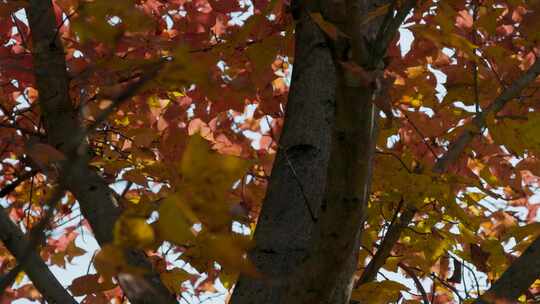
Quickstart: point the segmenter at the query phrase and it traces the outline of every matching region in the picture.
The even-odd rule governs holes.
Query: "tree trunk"
[[[266,196],[254,236],[256,245],[250,256],[262,274],[262,279],[241,276],[234,290],[231,303],[238,304],[256,303],[260,304],[281,303],[287,289],[287,279],[305,256],[314,221],[310,209],[316,219],[322,201],[330,153],[331,133],[334,118],[335,96],[337,79],[331,51],[323,33],[307,14],[297,15],[294,67],[283,129]]]
[[[336,121],[333,133],[333,142],[325,198],[321,208],[320,219],[313,236],[309,254],[300,270],[292,279],[286,303],[312,304],[317,303],[348,303],[352,284],[352,277],[355,272],[361,232],[365,216],[364,212],[368,197],[371,177],[372,158],[374,150],[374,137],[376,129],[376,109],[370,101],[371,91],[365,88],[349,88],[341,78],[340,95],[337,101]]]
[[[364,212],[369,193],[376,132],[377,111],[373,103],[374,96],[381,93],[376,85],[382,76],[382,60],[388,46],[399,26],[416,1],[398,3],[387,0],[321,0],[317,1],[292,1],[293,13],[297,19],[295,63],[281,146],[275,162],[267,195],[255,234],[256,247],[252,256],[263,275],[262,280],[242,277],[236,287],[232,299],[232,304],[259,303],[323,303],[342,304],[349,302],[353,275],[356,270],[358,249],[365,215]],[[325,20],[334,24],[346,36],[326,37],[314,22],[310,13],[321,13]],[[358,80],[342,63],[356,65],[371,77],[368,84]],[[366,22],[368,13],[393,2],[385,16],[377,16]],[[304,200],[305,196],[315,218],[310,218]],[[291,163],[300,174],[296,174],[289,168]]]

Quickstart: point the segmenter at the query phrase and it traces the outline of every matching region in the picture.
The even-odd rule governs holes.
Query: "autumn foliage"
[[[220,302],[227,301],[239,275],[276,281],[260,271],[247,254],[255,245],[252,239],[267,189],[284,122],[293,65],[302,59],[294,56],[295,21],[292,4],[285,0],[54,0],[0,0],[0,238],[5,246],[0,248],[2,303],[23,299],[52,301],[51,287],[39,288],[36,275],[24,267],[41,263],[71,271],[73,260],[87,255],[88,272],[80,272],[69,285],[61,286],[81,303],[137,303],[126,288],[133,278],[156,276],[166,294],[183,303],[196,303],[215,296]],[[351,300],[364,303],[471,303],[493,285],[540,234],[538,189],[540,182],[540,67],[540,1],[450,0],[446,1],[417,1],[385,52],[385,66],[375,71],[347,61],[337,63],[353,81],[379,91],[371,101],[380,109],[370,196],[367,204]],[[315,11],[309,15],[332,44],[348,35],[337,25]],[[394,15],[407,1],[387,1],[365,16],[365,22]],[[513,301],[532,303],[540,297],[540,280],[527,287]],[[76,241],[93,231],[101,249],[93,253]],[[48,10],[53,14],[55,29],[35,26]],[[501,294],[488,292],[483,299],[495,304]],[[59,90],[55,79],[65,80],[65,93]],[[106,200],[93,201],[92,191],[101,193]],[[53,69],[39,67],[49,62],[60,74],[48,74]],[[288,163],[300,186],[304,179]],[[540,275],[540,265],[536,262],[530,265]],[[52,79],[50,85],[43,85],[42,79]],[[64,58],[65,69],[56,60]]]

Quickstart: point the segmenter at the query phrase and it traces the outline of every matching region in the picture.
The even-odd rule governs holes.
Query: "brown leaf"
[[[487,272],[488,270],[487,261],[490,255],[490,254],[482,250],[481,247],[475,244],[470,244],[470,253],[473,264],[481,271],[483,272]]]
[[[34,143],[30,142],[26,148],[26,152],[31,159],[39,166],[43,168],[48,166],[49,164],[53,162],[65,160],[66,158],[64,154],[52,146],[48,144],[42,143]]]
[[[77,278],[71,282],[73,283],[68,287],[74,296],[80,296],[88,294],[95,293],[111,289],[115,287],[115,285],[112,281],[103,279],[100,275],[96,274],[90,274]]]

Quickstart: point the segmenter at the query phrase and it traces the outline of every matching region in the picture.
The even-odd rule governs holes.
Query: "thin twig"
[[[463,267],[470,271],[472,275],[475,282],[477,294],[479,296],[481,292],[480,289],[480,285],[477,277],[475,272],[471,267],[466,264],[466,261],[463,260],[461,263]]]
[[[2,198],[14,191],[16,187],[17,187],[23,182],[35,175],[37,171],[33,170],[31,171],[26,171],[15,180],[0,190],[0,198]]]
[[[24,254],[16,260],[19,263],[0,279],[0,296],[4,293],[7,288],[12,285],[18,275],[24,268],[28,260],[36,249],[43,241],[45,236],[44,232],[49,224],[54,214],[55,207],[62,197],[64,193],[61,186],[57,186],[54,190],[50,198],[45,202],[44,206],[48,208],[43,218],[39,221],[37,225],[33,227],[29,233],[29,242]]]
[[[412,122],[412,121],[406,113],[406,111],[401,111],[407,120],[418,134],[421,138],[422,141],[432,154],[437,161],[439,157],[437,154],[433,149],[429,143],[425,140],[426,136],[424,136],[420,129],[416,126],[416,124]]]
[[[371,51],[372,55],[370,56],[375,59],[377,59],[372,62],[377,62],[384,57],[386,51],[390,43],[394,38],[397,33],[399,28],[403,23],[411,11],[417,4],[418,0],[408,0],[402,1],[401,6],[397,11],[396,15],[389,21],[384,22],[385,24],[384,29],[379,32],[376,37],[375,43]],[[389,13],[393,13],[395,5],[394,3],[390,9],[389,8]]]
[[[398,262],[398,266],[404,270],[413,280],[417,288],[421,294],[423,301],[424,304],[429,304],[430,302],[427,295],[426,291],[421,282],[416,275],[413,270],[403,263],[401,261],[399,264]]]
[[[394,158],[399,161],[403,168],[410,174],[414,173],[410,170],[401,158],[397,155],[391,152],[387,152],[380,150],[376,150],[376,152],[374,153],[378,154],[391,156]]]
[[[491,113],[497,113],[511,100],[518,97],[521,93],[529,84],[535,80],[540,73],[540,60],[536,59],[535,63],[519,78],[510,86],[504,89],[502,93],[483,111],[477,114],[471,122],[472,126],[465,126],[463,132],[450,146],[445,154],[439,158],[433,169],[434,172],[439,173],[443,173],[447,171],[449,166],[455,162],[463,152],[466,147],[481,130],[485,128],[487,116]]]
[[[125,196],[128,192],[133,184],[133,182],[132,181],[128,181],[126,184],[125,188],[123,190],[120,194],[120,197],[121,199],[125,197]]]
[[[136,94],[142,87],[155,78],[164,65],[166,63],[171,61],[172,57],[164,57],[159,59],[157,63],[153,62],[148,64],[148,71],[141,74],[138,80],[130,84],[119,94],[114,98],[109,106],[98,114],[92,123],[89,124],[86,128],[82,128],[75,134],[73,136],[67,144],[72,145],[64,149],[70,151],[76,151],[81,149],[77,149],[84,141],[83,139],[91,133],[95,131],[100,124],[106,120],[108,116],[112,114],[117,108]]]
[[[360,278],[357,282],[355,288],[363,284],[373,281],[380,268],[384,265],[391,254],[393,248],[400,238],[403,231],[409,224],[416,213],[416,209],[414,207],[408,206],[402,211],[403,203],[403,199],[401,199],[394,213],[388,229],[381,242],[375,254],[366,267]],[[397,216],[401,212],[401,214]]]
[[[477,114],[481,111],[480,106],[479,99],[478,66],[477,62],[473,60],[473,82],[474,96],[475,108]],[[472,10],[473,12],[472,17],[473,21],[472,26],[472,40],[473,44],[477,45],[477,33],[476,22],[478,18],[478,6],[475,0],[471,1],[473,7]],[[476,54],[477,48],[472,51]]]
[[[450,284],[433,273],[432,273],[429,275],[433,278],[431,279],[435,279],[438,281],[444,286],[451,290],[454,294],[455,293],[459,300],[459,303],[461,303],[465,300],[463,298],[459,293],[459,292],[455,287]]]
[[[27,50],[28,50],[28,46],[26,42],[26,39],[18,23],[17,22],[18,18],[13,14],[11,14],[12,19],[16,29],[19,34],[19,35],[21,38],[21,43],[23,47]]]

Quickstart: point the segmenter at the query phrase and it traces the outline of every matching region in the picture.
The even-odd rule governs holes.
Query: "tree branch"
[[[465,127],[463,132],[450,146],[447,152],[439,158],[433,169],[434,173],[443,173],[447,171],[449,166],[455,162],[463,152],[468,144],[472,141],[475,135],[479,134],[486,124],[486,119],[489,114],[498,112],[511,100],[518,97],[523,90],[532,82],[533,82],[540,73],[540,60],[537,58],[534,64],[519,78],[510,86],[504,89],[502,93],[483,111],[475,116],[471,122],[472,126]]]
[[[520,296],[525,293],[530,286],[534,283],[536,279],[540,278],[540,238],[537,238],[523,253],[520,257],[515,260],[499,279],[495,281],[487,292],[486,292],[473,303],[478,304],[486,304],[508,301],[508,303],[513,303]]]
[[[4,245],[17,260],[18,264],[15,268],[23,268],[26,273],[35,286],[46,300],[51,303],[77,303],[55,277],[39,255],[35,250],[28,251],[28,248],[32,248],[31,242],[24,235],[7,214],[4,208],[0,206],[0,238]],[[35,174],[35,172],[31,171],[23,174],[16,180],[0,190],[0,198],[7,195],[23,182]],[[4,277],[0,280],[8,279],[8,277]],[[24,264],[20,262],[26,260]]]
[[[389,45],[392,41],[407,16],[416,5],[419,0],[406,0],[397,10],[396,15],[387,22],[384,23],[377,34],[374,46],[371,53],[374,58],[383,58]],[[388,13],[389,18],[394,12],[394,7],[391,7]],[[393,2],[392,6],[394,6],[397,1]]]
[[[7,185],[3,188],[0,191],[0,198],[2,198],[6,196],[16,189],[15,188],[28,179],[36,174],[36,171],[32,170],[33,171],[26,171],[22,174],[14,181]]]
[[[399,262],[398,265],[401,268],[412,278],[416,286],[421,294],[423,301],[424,304],[428,304],[430,303],[426,292],[421,282],[418,278],[417,276],[412,269],[403,263]]]
[[[410,223],[416,212],[415,208],[406,207],[397,220],[392,222],[379,247],[374,257],[369,262],[357,283],[357,287],[363,284],[373,281],[381,267],[385,264],[394,246],[399,239],[403,230]],[[400,211],[398,206],[396,214]]]
[[[56,205],[60,200],[64,194],[62,187],[62,185],[57,185],[50,198],[45,202],[44,206],[48,208],[45,213],[45,214],[40,220],[30,231],[27,238],[28,240],[21,254],[17,256],[17,265],[0,279],[0,296],[8,287],[12,285],[19,273],[24,269],[28,268],[27,264],[32,256],[37,253],[36,250],[40,244],[44,241],[45,235],[45,231],[51,220],[54,214],[54,210]]]

